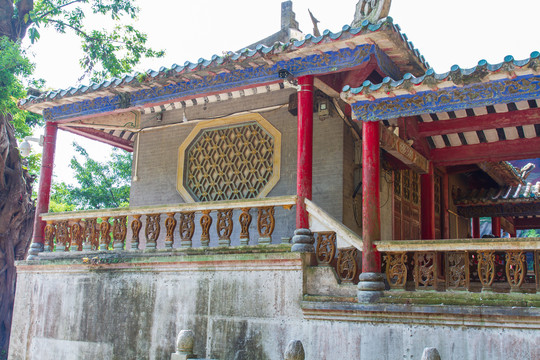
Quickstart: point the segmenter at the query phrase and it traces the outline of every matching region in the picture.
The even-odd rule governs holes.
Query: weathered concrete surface
[[[347,296],[350,292],[342,286],[331,286],[336,277],[327,271],[306,271],[306,255],[289,252],[290,246],[277,246],[270,252],[263,252],[262,248],[200,250],[187,253],[158,251],[126,254],[103,261],[109,264],[85,265],[80,259],[54,256],[38,264],[20,263],[18,267],[18,282],[9,359],[149,359],[169,360],[176,349],[176,336],[180,330],[189,329],[195,332],[195,354],[200,358],[267,360],[281,359],[290,340],[296,339],[303,342],[307,359],[420,359],[425,347],[437,347],[443,359],[540,359],[540,314],[537,308],[505,308],[478,306],[453,306],[383,303],[367,305],[352,302]],[[340,294],[332,299],[331,289],[341,287]],[[321,277],[321,286],[310,283]]]

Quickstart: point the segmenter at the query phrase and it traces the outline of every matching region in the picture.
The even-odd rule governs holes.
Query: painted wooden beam
[[[514,224],[515,230],[523,230],[536,229],[540,229],[540,217],[533,217],[529,218],[514,218]]]
[[[120,148],[129,152],[133,152],[133,147],[132,142],[112,135],[108,133],[89,128],[76,128],[71,126],[69,127],[60,127],[61,129],[84,137],[104,143],[108,144],[112,146]]]
[[[421,137],[427,137],[437,135],[450,134],[491,129],[520,126],[527,125],[540,124],[540,107],[526,110],[515,111],[504,113],[496,113],[477,116],[421,123],[418,124],[418,135]]]
[[[500,141],[489,143],[485,143],[442,148],[431,150],[431,159],[438,165],[442,165],[446,166],[457,165],[473,164],[486,161],[500,161],[526,159],[536,158],[540,157],[540,137],[535,138]]]

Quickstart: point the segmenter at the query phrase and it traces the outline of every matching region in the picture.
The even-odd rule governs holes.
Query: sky
[[[463,68],[474,67],[482,58],[491,63],[501,62],[507,54],[517,59],[526,59],[535,50],[540,51],[540,32],[537,21],[540,8],[540,0],[455,0],[451,1],[429,0],[393,0],[390,15],[408,38],[437,72],[447,72],[454,63]],[[182,0],[136,0],[141,10],[136,26],[148,34],[149,45],[156,49],[163,49],[167,52],[165,58],[145,60],[137,67],[138,72],[159,68],[210,57],[215,54],[221,55],[225,51],[234,51],[274,33],[280,29],[281,0],[231,0],[227,1],[209,0],[186,1]],[[48,89],[62,89],[79,85],[78,80],[82,73],[78,61],[81,56],[80,45],[74,36],[59,35],[47,30],[41,32],[41,40],[29,48],[36,64],[36,77],[46,79]],[[337,32],[353,20],[357,0],[293,0],[293,8],[303,33],[312,33],[312,26],[308,12],[308,7],[320,23],[318,28]],[[67,165],[74,152],[71,143],[76,141],[87,149],[92,158],[105,159],[110,151],[108,146],[64,132],[59,130],[54,172],[57,179],[70,181],[71,172]],[[94,19],[98,26],[103,25]],[[89,83],[83,79],[82,84]]]

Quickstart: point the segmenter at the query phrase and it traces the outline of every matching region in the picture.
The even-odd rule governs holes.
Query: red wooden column
[[[312,199],[312,174],[313,152],[313,87],[314,79],[312,75],[298,77],[298,84],[300,88],[298,91],[298,113],[297,136],[297,187],[296,226],[295,235],[293,238],[293,251],[314,252],[313,241],[309,227],[309,219],[305,204],[305,199]]]
[[[492,233],[496,238],[500,238],[501,236],[501,222],[499,217],[492,217]]]
[[[442,178],[441,185],[443,195],[442,204],[443,209],[442,218],[442,235],[443,239],[449,239],[450,237],[449,211],[449,177],[447,173],[445,173]]]
[[[380,208],[380,156],[379,141],[380,137],[379,122],[374,121],[372,122],[364,122],[362,129],[363,136],[362,141],[362,193],[363,197],[362,201],[363,215],[362,221],[363,227],[363,233],[362,272],[379,273],[381,270],[381,262],[380,255],[376,250],[373,243],[381,239]]]
[[[479,217],[475,217],[473,218],[472,219],[472,237],[475,238],[480,238],[481,233],[480,230],[480,219]]]
[[[421,233],[422,239],[435,239],[435,199],[434,176],[434,170],[433,165],[430,161],[428,173],[421,175]]]
[[[362,204],[363,213],[362,216],[363,231],[362,272],[359,278],[357,297],[359,302],[373,302],[382,296],[385,288],[381,272],[381,259],[380,254],[376,249],[374,245],[375,241],[381,240],[380,201],[380,154],[379,143],[380,135],[379,122],[376,121],[372,122],[364,122],[362,129]]]
[[[36,212],[34,222],[33,239],[28,258],[29,260],[36,259],[38,253],[43,251],[44,235],[45,222],[41,220],[39,215],[42,213],[48,212],[49,206],[50,194],[52,178],[57,134],[57,124],[52,122],[46,122],[43,148],[43,152],[37,201]]]

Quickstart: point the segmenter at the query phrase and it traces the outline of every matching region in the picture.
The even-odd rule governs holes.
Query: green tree
[[[33,176],[28,173],[28,168],[35,168],[35,158],[23,163],[18,151],[16,139],[31,134],[31,126],[42,125],[40,117],[18,110],[17,100],[26,96],[23,80],[33,87],[40,87],[44,82],[29,80],[33,67],[19,44],[27,36],[33,43],[40,38],[42,29],[51,28],[61,33],[71,31],[79,37],[84,55],[80,61],[84,76],[97,80],[130,72],[142,57],[160,57],[164,53],[146,47],[147,36],[139,31],[131,24],[122,22],[134,20],[139,12],[134,0],[0,0],[0,354],[7,354],[15,287],[15,272],[14,261],[25,257],[30,242],[35,208],[31,198]]]
[[[51,195],[51,211],[66,211],[91,209],[124,207],[129,205],[129,197],[131,178],[131,173],[132,155],[122,150],[114,149],[110,159],[104,162],[100,162],[90,158],[86,150],[76,143],[72,143],[76,151],[83,159],[82,163],[75,157],[73,157],[70,164],[70,168],[74,170],[77,185],[69,185],[63,182],[58,183],[53,185],[53,191]]]

